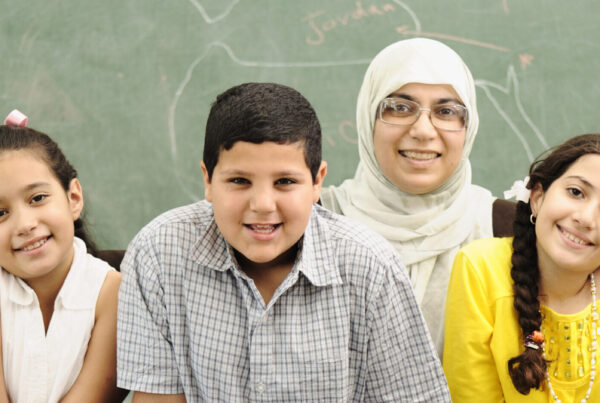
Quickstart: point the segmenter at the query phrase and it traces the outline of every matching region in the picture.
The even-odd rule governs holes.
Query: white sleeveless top
[[[46,334],[38,299],[34,291],[22,280],[0,268],[0,307],[1,313],[3,365],[8,394],[12,402],[21,403],[49,403],[56,402],[66,394],[73,384],[81,369],[95,319],[95,308],[98,295],[109,270],[115,270],[105,262],[88,254],[84,242],[78,238],[74,238],[74,262],[55,301],[53,314]]]

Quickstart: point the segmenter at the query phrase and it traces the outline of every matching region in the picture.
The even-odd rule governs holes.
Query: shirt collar
[[[55,307],[63,306],[68,309],[79,310],[91,309],[95,307],[97,295],[89,291],[95,289],[95,276],[85,273],[90,266],[92,257],[87,254],[87,249],[83,240],[76,237],[74,239],[74,256],[72,264],[68,274],[56,299]]]
[[[80,238],[74,238],[74,255],[72,264],[55,301],[55,307],[62,306],[72,309],[88,309],[94,306],[95,301],[90,302],[88,297],[89,291],[82,270],[78,270],[84,263],[87,252],[85,244]],[[33,303],[37,298],[32,288],[23,280],[15,276],[11,275],[9,280],[8,291],[10,300],[16,304],[27,306]]]
[[[28,286],[24,280],[15,276],[4,270],[3,269],[2,276],[6,276],[7,282],[7,291],[9,300],[16,304],[20,305],[25,306],[31,305],[37,298],[33,290]]]
[[[309,221],[302,240],[300,251],[300,258],[297,263],[300,272],[302,272],[312,284],[316,286],[339,285],[343,283],[339,271],[335,255],[333,252],[335,249],[332,243],[331,238],[327,224],[323,218],[319,215],[318,210],[322,208],[314,204]]]
[[[211,207],[210,212],[210,220],[200,223],[199,234],[199,238],[195,243],[191,252],[193,260],[200,265],[218,271],[225,271],[234,267],[234,264],[229,252],[229,248],[227,243],[218,228],[213,216]]]
[[[318,211],[321,207],[314,205],[299,249],[300,258],[296,262],[295,266],[314,286],[324,286],[343,283],[336,262],[336,258],[332,252],[334,249],[328,235],[327,223],[319,216]],[[223,237],[217,226],[211,209],[210,220],[201,223],[200,236],[193,247],[192,259],[202,266],[218,271],[234,270],[235,265],[232,250]]]

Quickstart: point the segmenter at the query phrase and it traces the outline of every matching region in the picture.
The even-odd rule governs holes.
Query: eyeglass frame
[[[377,108],[377,118],[384,123],[393,126],[411,126],[417,122],[421,115],[421,111],[425,111],[429,112],[429,119],[432,125],[437,129],[446,131],[457,132],[464,130],[468,127],[468,109],[464,105],[458,104],[447,104],[453,106],[457,106],[464,109],[464,126],[459,129],[451,129],[441,128],[435,125],[432,119],[431,113],[433,109],[429,108],[424,108],[418,103],[409,99],[404,98],[400,97],[395,97],[387,97],[381,100]],[[393,123],[386,121],[382,118],[382,106],[386,100],[394,100],[395,99],[400,100],[414,104],[419,108],[415,116],[415,120],[409,124],[405,124]],[[438,105],[444,105],[443,103]]]

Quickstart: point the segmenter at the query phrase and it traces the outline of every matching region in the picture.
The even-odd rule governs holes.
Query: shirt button
[[[261,319],[260,322],[262,324],[266,324],[266,323],[268,320],[268,314],[264,314]]]
[[[259,381],[256,385],[256,391],[259,393],[263,393],[265,391],[265,387],[264,383],[263,383]]]

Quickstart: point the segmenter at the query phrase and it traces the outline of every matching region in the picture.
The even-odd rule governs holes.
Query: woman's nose
[[[422,141],[426,141],[435,138],[438,134],[436,129],[433,125],[430,118],[431,110],[424,108],[426,109],[421,109],[420,114],[415,122],[411,126],[409,133],[412,137]]]

